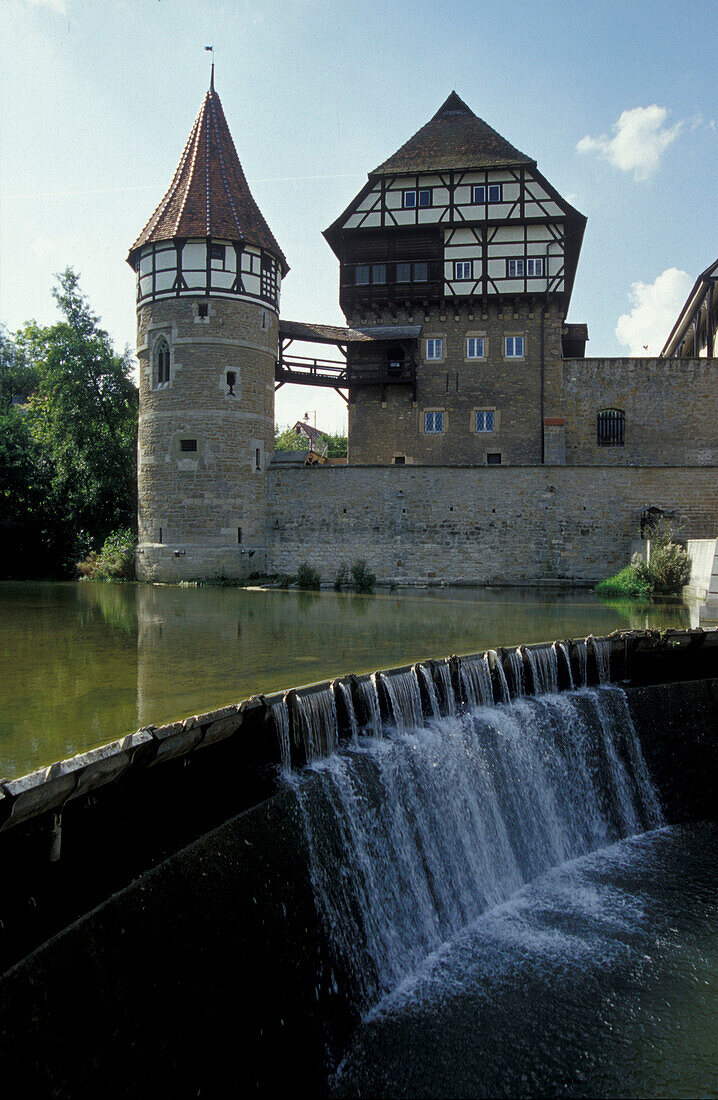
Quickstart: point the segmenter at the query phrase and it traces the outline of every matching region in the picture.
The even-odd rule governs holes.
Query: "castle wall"
[[[718,526],[718,468],[569,466],[547,467],[344,467],[270,469],[268,473],[268,569],[293,574],[301,561],[309,561],[327,582],[333,580],[340,562],[363,557],[381,581],[516,584],[593,583],[628,564],[632,539],[638,537],[640,512],[649,505],[680,513],[684,521],[682,534],[691,538],[714,537]]]
[[[707,466],[718,463],[718,359],[626,358],[613,359],[585,359],[565,360],[560,363],[561,413],[566,419],[566,463],[582,463],[659,465],[681,463]],[[625,410],[625,446],[597,446],[596,413],[605,407]]]
[[[392,464],[398,454],[409,464],[487,464],[487,454],[501,455],[501,464],[541,463],[541,304],[523,301],[500,308],[491,303],[484,311],[477,302],[475,313],[463,303],[454,305],[449,301],[444,309],[421,310],[419,315],[406,309],[381,319],[381,323],[423,324],[418,346],[416,402],[409,386],[367,386],[353,389],[349,410],[349,462],[353,464]],[[558,380],[562,319],[557,307],[551,306],[544,321],[544,355],[545,416],[554,408]],[[524,338],[524,354],[518,358],[505,358],[505,337],[513,335]],[[425,413],[433,411],[443,412],[443,433],[430,434],[425,431]],[[476,431],[476,410],[488,410],[494,413],[494,431]],[[467,358],[467,339],[483,337],[485,356],[479,360]],[[442,359],[427,358],[427,339],[442,339]],[[349,323],[367,323],[367,318],[353,317]]]

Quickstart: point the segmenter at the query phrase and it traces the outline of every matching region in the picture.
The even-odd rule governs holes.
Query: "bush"
[[[354,588],[356,592],[365,593],[369,593],[373,592],[376,581],[376,576],[369,569],[365,559],[359,558],[352,563],[350,571]]]
[[[614,596],[635,599],[648,599],[652,593],[650,584],[636,565],[632,563],[615,575],[606,579],[594,587],[597,595],[609,597]]]
[[[346,562],[342,562],[337,571],[334,582],[334,587],[335,591],[340,591],[349,585],[350,581],[350,576],[349,567]]]
[[[296,581],[299,588],[307,590],[318,590],[320,587],[320,574],[306,562],[301,562],[298,568],[296,576]]]
[[[106,539],[99,553],[92,552],[82,561],[77,563],[77,572],[82,578],[98,580],[135,580],[135,549],[137,540],[132,530],[126,527],[111,533]]]
[[[683,587],[690,582],[691,570],[691,563],[685,548],[673,542],[661,540],[652,550],[650,562],[645,568],[651,577],[653,593],[657,595],[678,595]]]

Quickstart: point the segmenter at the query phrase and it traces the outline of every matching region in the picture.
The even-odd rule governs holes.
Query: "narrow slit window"
[[[156,356],[156,385],[166,385],[170,379],[170,350],[169,345],[166,339],[162,338],[157,345]]]
[[[261,448],[255,448],[255,470],[261,470]]]
[[[242,530],[241,526],[237,526],[237,543],[240,544],[242,543]]]

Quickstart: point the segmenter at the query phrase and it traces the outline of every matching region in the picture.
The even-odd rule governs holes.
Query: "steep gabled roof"
[[[238,241],[264,248],[279,259],[284,275],[289,270],[286,260],[251,193],[240,163],[213,80],[193,127],[168,191],[130,250],[128,260],[132,264],[136,250],[147,243],[178,238],[201,238],[210,237]]]
[[[429,121],[395,153],[370,173],[370,177],[390,174],[419,173],[440,170],[494,167],[536,163],[513,146],[484,121],[477,116],[453,90],[443,105]]]

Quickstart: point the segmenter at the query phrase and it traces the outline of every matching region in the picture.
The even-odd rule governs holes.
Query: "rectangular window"
[[[521,358],[524,356],[524,336],[510,336],[505,338],[505,357],[510,358],[514,357]]]
[[[397,263],[396,270],[396,281],[399,283],[409,283],[411,280],[411,263]]]
[[[540,277],[544,275],[544,260],[541,258],[531,258],[526,261],[526,272],[529,277]]]
[[[208,303],[198,303],[198,318],[208,318]]]
[[[211,243],[210,246],[210,257],[212,261],[217,260],[224,263],[225,257],[225,246],[223,245]]]
[[[495,431],[495,414],[494,410],[476,410],[475,428],[476,432],[489,433]]]
[[[406,460],[404,455],[395,455],[394,458],[394,464],[397,465],[402,465],[402,466],[406,464]]]
[[[431,189],[423,189],[418,191],[418,203],[419,207],[428,207],[432,205],[432,194]]]
[[[425,418],[424,429],[426,434],[439,434],[443,433],[444,427],[444,415],[443,411],[425,412]]]
[[[508,278],[523,277],[524,275],[524,259],[510,259],[507,261],[508,269]]]
[[[426,340],[426,359],[443,359],[443,338],[431,338]]]
[[[606,409],[598,412],[597,417],[597,442],[599,446],[625,446],[625,411],[617,409]]]
[[[488,187],[488,199],[489,203],[497,203],[502,201],[502,184],[490,184]]]
[[[472,261],[456,261],[454,264],[454,280],[470,280],[472,277]]]
[[[406,209],[412,209],[416,207],[417,203],[417,195],[416,190],[408,190],[403,192],[403,207]]]
[[[428,262],[418,262],[413,264],[413,276],[414,282],[424,282],[428,281]]]
[[[502,461],[502,457],[501,453],[487,453],[486,460],[487,458],[487,464],[501,464]]]
[[[483,185],[478,185],[473,187],[473,204],[483,204],[486,200],[486,187]]]
[[[372,267],[372,283],[377,284],[386,284],[386,264],[374,264]]]
[[[184,453],[197,452],[197,439],[180,439],[180,451]]]
[[[361,265],[356,267],[355,276],[355,281],[356,285],[368,285],[370,280],[369,281],[370,270],[369,265]]]
[[[483,359],[485,356],[485,337],[469,337],[467,340],[467,358],[472,359]]]

